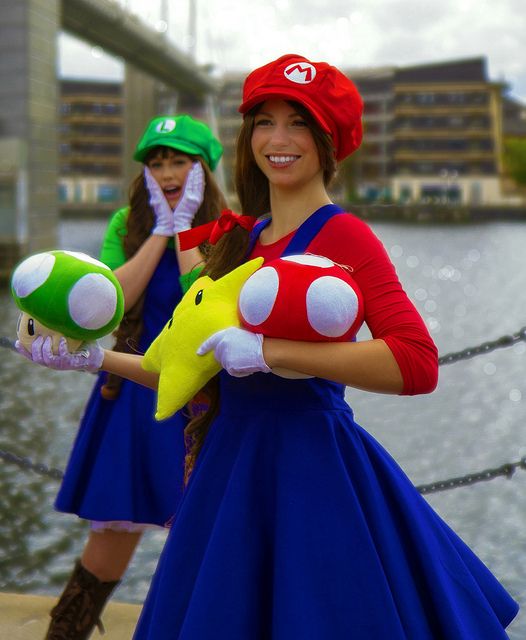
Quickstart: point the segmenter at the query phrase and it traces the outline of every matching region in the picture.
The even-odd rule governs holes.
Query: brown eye
[[[35,334],[34,321],[32,318],[30,318],[27,323],[27,327],[28,335],[32,336]]]
[[[195,300],[195,305],[199,305],[202,301],[203,295],[203,290],[199,290],[196,295]]]

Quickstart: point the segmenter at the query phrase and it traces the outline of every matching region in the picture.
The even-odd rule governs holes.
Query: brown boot
[[[57,604],[50,613],[52,619],[44,640],[87,640],[96,625],[100,633],[104,633],[104,628],[100,619],[100,615],[106,602],[119,581],[109,582],[101,582],[98,578],[83,567],[78,559],[72,574]]]

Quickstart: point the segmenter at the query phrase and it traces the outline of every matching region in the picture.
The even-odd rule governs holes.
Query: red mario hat
[[[337,160],[343,160],[360,146],[362,138],[362,126],[361,119],[363,108],[363,101],[354,83],[335,67],[325,62],[311,62],[302,56],[294,54],[287,54],[251,72],[246,78],[243,88],[243,101],[239,108],[240,113],[244,114],[256,105],[268,99],[279,98],[296,101],[305,106],[326,133],[330,134],[333,140]]]

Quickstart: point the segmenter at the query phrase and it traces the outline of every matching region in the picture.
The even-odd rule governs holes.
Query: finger
[[[203,342],[197,350],[197,355],[204,355],[209,352],[215,349],[218,344],[221,340],[226,330],[222,330],[213,334]]]
[[[14,344],[15,351],[16,351],[21,355],[26,358],[30,360],[32,359],[31,353],[24,347],[20,341],[21,340],[16,340]]]
[[[39,364],[43,364],[42,350],[42,346],[44,341],[43,337],[39,335],[34,340],[31,345],[31,357],[32,361]]]
[[[53,344],[51,336],[47,336],[44,340],[42,344],[41,355],[42,353],[42,360],[45,365],[48,366],[56,361],[56,357],[53,353]]]
[[[61,337],[59,341],[58,350],[58,355],[62,357],[66,357],[70,355],[69,349],[68,346],[67,341],[65,337]]]
[[[195,162],[190,171],[187,177],[185,188],[194,191],[201,189],[204,182],[204,171],[202,166],[200,162]]]

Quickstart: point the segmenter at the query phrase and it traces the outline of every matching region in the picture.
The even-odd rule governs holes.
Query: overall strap
[[[336,204],[329,204],[321,207],[302,223],[281,255],[286,256],[303,254],[309,245],[328,220],[334,216],[345,211]]]
[[[258,239],[260,234],[263,230],[271,221],[271,216],[258,221],[254,226],[251,231],[249,237],[249,243],[248,248],[246,253],[246,257],[250,256]]]
[[[329,204],[323,206],[317,210],[305,221],[300,226],[283,252],[281,256],[303,254],[313,239],[317,235],[324,225],[331,217],[344,211],[342,208],[334,204]],[[262,231],[271,221],[271,216],[257,222],[251,231],[247,256],[251,253]]]

